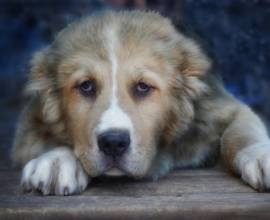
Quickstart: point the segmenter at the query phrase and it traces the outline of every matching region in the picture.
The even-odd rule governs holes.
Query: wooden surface
[[[97,179],[90,184],[88,190],[81,195],[64,197],[54,196],[44,197],[37,193],[23,194],[19,187],[20,172],[10,170],[6,168],[0,168],[0,219],[6,220],[11,219],[77,219],[155,219],[246,219],[270,219],[270,193],[257,193],[243,183],[235,177],[232,177],[224,171],[215,169],[201,170],[181,170],[175,171],[166,177],[156,182],[144,181],[135,181],[125,178],[111,178],[105,177]]]

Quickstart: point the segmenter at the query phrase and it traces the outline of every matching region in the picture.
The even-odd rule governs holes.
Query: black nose
[[[105,154],[109,156],[116,157],[121,156],[128,148],[130,144],[130,137],[129,132],[125,131],[117,130],[111,130],[103,133],[98,136],[98,145],[100,150]]]

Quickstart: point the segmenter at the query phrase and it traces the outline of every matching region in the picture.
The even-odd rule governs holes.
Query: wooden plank
[[[270,194],[256,192],[237,178],[231,176],[224,171],[215,169],[193,170],[183,170],[175,171],[166,177],[156,182],[148,181],[136,181],[126,178],[112,178],[104,177],[94,180],[89,186],[88,190],[81,195],[64,197],[58,196],[52,196],[44,197],[37,193],[23,194],[19,188],[20,172],[16,171],[12,171],[4,168],[0,172],[0,219],[60,219],[166,219],[256,219],[270,219]]]
[[[105,177],[96,179],[90,183],[88,189],[84,194],[91,196],[95,195],[96,196],[102,195],[111,196],[141,196],[147,194],[147,195],[166,196],[172,196],[183,193],[199,193],[222,192],[226,193],[241,192],[254,192],[254,190],[248,186],[246,186],[240,179],[231,177],[228,173],[215,170],[181,170],[179,171],[175,171],[166,177],[154,182],[149,180],[137,181],[125,177],[119,178],[111,178]],[[20,172],[2,171],[0,174],[0,179],[4,179],[0,184],[0,195],[17,195],[22,194],[19,184],[20,180]]]
[[[150,196],[134,197],[96,196],[90,196],[56,197],[35,197],[23,196],[19,197],[9,196],[0,196],[0,219],[29,219],[35,217],[35,219],[78,219],[79,216],[82,219],[136,219],[140,218],[145,219],[205,219],[224,219],[229,216],[232,219],[269,219],[270,215],[270,197],[265,194],[244,193],[240,195],[238,194],[207,193],[203,194],[187,194],[179,196]]]

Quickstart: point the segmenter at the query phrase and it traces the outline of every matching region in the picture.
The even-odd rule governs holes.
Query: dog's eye
[[[96,94],[96,84],[94,80],[87,80],[85,81],[80,84],[79,84],[78,88],[80,92],[83,96],[90,97],[94,97]]]
[[[133,91],[133,95],[136,97],[145,97],[150,94],[153,88],[153,87],[143,82],[139,82],[134,86]]]

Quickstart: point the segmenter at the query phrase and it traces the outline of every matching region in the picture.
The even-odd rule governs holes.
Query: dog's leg
[[[45,195],[51,194],[62,195],[67,195],[80,193],[86,189],[88,182],[88,178],[83,169],[80,163],[70,149],[63,147],[59,147],[47,152],[36,158],[29,161],[24,167],[21,182],[22,186],[25,191],[39,190]]]
[[[88,183],[88,178],[79,161],[75,156],[71,149],[67,147],[59,147],[52,138],[42,134],[41,132],[43,124],[35,124],[35,120],[33,119],[35,106],[30,105],[25,110],[21,117],[17,130],[13,147],[11,154],[14,165],[20,166],[25,165],[22,173],[21,183],[25,191],[37,190],[41,191],[44,195],[50,194],[65,195],[73,194],[82,192],[86,187]]]
[[[265,127],[259,118],[246,106],[240,106],[233,120],[225,131],[222,137],[221,142],[221,151],[224,161],[229,167],[233,171],[241,176],[244,181],[249,184],[254,188],[260,191],[264,191],[270,188],[270,141]]]
[[[11,158],[13,166],[20,167],[24,166],[28,161],[32,159],[53,148],[53,141],[49,141],[50,144],[47,143],[50,138],[42,135],[42,134],[39,130],[44,128],[44,123],[41,122],[40,117],[37,121],[37,114],[41,114],[36,112],[41,111],[37,101],[33,99],[28,104],[25,108],[20,116],[17,126],[13,144],[11,152]]]

